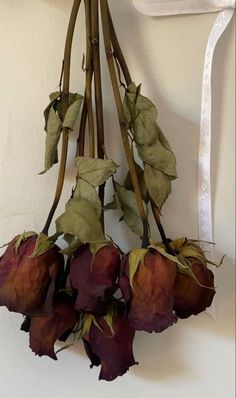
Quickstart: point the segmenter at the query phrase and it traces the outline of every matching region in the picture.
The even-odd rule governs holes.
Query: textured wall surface
[[[213,80],[213,115],[212,172],[213,186],[214,232],[217,245],[217,260],[222,254],[227,253],[224,266],[217,271],[216,283],[217,287],[216,321],[206,314],[180,322],[160,335],[139,333],[135,341],[136,360],[140,362],[140,367],[134,367],[127,375],[111,384],[97,381],[98,369],[91,370],[80,345],[61,353],[59,362],[34,357],[28,348],[28,336],[19,330],[22,316],[11,314],[0,307],[0,398],[30,397],[75,398],[102,398],[135,396],[139,398],[148,397],[233,398],[234,394],[234,122],[234,29],[232,22],[217,47]],[[57,88],[61,65],[66,28],[72,0],[0,0],[0,166],[0,243],[8,242],[14,235],[28,229],[39,231],[44,224],[53,196],[57,173],[57,166],[44,176],[36,175],[42,170],[44,143],[43,121],[42,112],[48,100],[48,94]],[[163,222],[170,237],[186,236],[197,238],[197,159],[200,111],[202,68],[206,43],[215,15],[184,16],[159,19],[142,16],[133,8],[131,0],[110,0],[118,33],[135,82],[143,82],[143,92],[157,104],[159,112],[159,122],[170,141],[177,157],[179,178],[173,185],[173,194],[163,209]],[[124,164],[118,126],[106,68],[104,64],[104,100],[108,151],[118,164]],[[83,40],[84,26],[81,12],[75,37],[72,70],[72,90],[81,92],[83,87],[83,75],[81,71],[81,62],[84,49]],[[111,215],[107,223],[108,233],[114,237],[124,250],[137,243],[124,226],[114,222]],[[76,134],[72,134],[66,182],[58,214],[63,210],[64,203],[70,192],[74,174],[73,159]]]

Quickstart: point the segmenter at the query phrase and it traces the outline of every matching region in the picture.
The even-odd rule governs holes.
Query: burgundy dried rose
[[[176,264],[171,260],[167,258],[154,249],[144,250],[144,249],[133,251],[124,257],[122,264],[122,269],[119,281],[119,284],[123,294],[124,299],[127,304],[128,310],[128,319],[131,326],[136,330],[141,330],[149,332],[160,332],[172,325],[178,320],[173,313],[174,295],[173,291],[176,274]],[[136,262],[137,271],[133,272],[132,266],[132,262]],[[142,259],[135,255],[143,251]]]
[[[190,267],[194,274],[197,279],[197,281],[192,277],[178,272],[177,274],[174,291],[175,295],[174,308],[176,315],[180,318],[187,318],[192,315],[197,315],[203,311],[212,304],[212,301],[215,294],[214,285],[214,276],[211,270],[208,269],[202,262],[195,258],[187,258]],[[199,286],[199,284],[203,285],[208,287]]]
[[[30,339],[30,347],[35,354],[41,357],[41,356],[45,355],[55,360],[58,360],[54,350],[55,342],[65,336],[67,337],[72,331],[77,321],[78,315],[74,308],[73,299],[65,293],[59,293],[55,298],[53,304],[53,312],[51,316],[27,317],[21,328],[23,331],[29,331]]]
[[[104,303],[110,298],[114,291],[116,279],[117,279],[120,267],[120,251],[113,245],[106,245],[98,250],[95,255],[92,254],[88,246],[84,246],[79,249],[71,261],[70,272],[70,281],[71,285],[78,293],[75,307],[77,311],[98,313],[96,312],[103,312],[104,308]]]
[[[120,303],[117,315],[113,322],[112,330],[103,317],[96,317],[96,322],[93,322],[88,335],[84,339],[84,344],[86,352],[91,362],[91,367],[101,365],[101,369],[99,377],[99,380],[111,381],[124,374],[128,371],[130,367],[136,364],[133,354],[132,348],[135,331],[130,326],[125,316],[125,307]]]
[[[6,306],[8,310],[25,314],[31,314],[37,312],[44,312],[50,310],[53,298],[56,282],[64,265],[64,259],[55,245],[43,253],[35,257],[31,257],[36,245],[38,235],[35,234],[25,239],[23,237],[18,247],[19,237],[16,237],[8,246],[4,254],[0,259],[0,306]]]

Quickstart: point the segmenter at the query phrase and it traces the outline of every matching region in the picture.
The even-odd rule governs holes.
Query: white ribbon
[[[235,0],[178,0],[174,1],[170,0],[133,0],[135,7],[141,12],[147,15],[160,16],[217,12],[218,14],[209,36],[205,56],[202,89],[201,119],[200,128],[199,151],[198,176],[198,230],[199,240],[209,242],[213,242],[213,229],[212,214],[211,191],[211,181],[210,177],[211,169],[211,129],[212,123],[211,118],[212,112],[212,67],[214,52],[217,44],[220,38],[229,24],[233,16],[235,7]],[[210,251],[208,254],[208,258],[213,261],[213,246],[210,246]],[[209,312],[215,320],[215,307],[213,306]],[[202,243],[203,250],[209,251],[209,245]]]

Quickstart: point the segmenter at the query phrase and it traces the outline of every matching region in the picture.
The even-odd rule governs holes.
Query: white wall
[[[232,23],[221,40],[216,51],[213,81],[214,101],[213,156],[212,171],[214,202],[214,228],[218,260],[223,253],[228,253],[224,266],[216,272],[217,298],[217,318],[216,323],[206,314],[180,322],[160,335],[138,333],[135,343],[136,358],[140,363],[140,367],[135,367],[124,377],[110,384],[97,381],[98,370],[89,370],[89,363],[80,346],[62,352],[57,363],[45,358],[41,359],[34,357],[28,348],[27,335],[19,331],[21,316],[8,313],[5,309],[0,308],[0,398],[31,397],[74,398],[143,397],[180,398],[233,398],[234,394],[234,53],[234,31]],[[1,120],[0,137],[0,242],[7,242],[16,234],[28,229],[39,231],[43,225],[53,197],[57,173],[57,166],[43,177],[36,174],[42,170],[44,139],[42,111],[48,100],[47,95],[57,87],[61,64],[66,27],[72,0],[0,0],[0,116]],[[138,83],[143,81],[143,93],[155,100],[159,110],[159,122],[171,142],[177,157],[179,179],[175,182],[172,196],[163,210],[163,221],[169,236],[175,238],[180,236],[197,237],[196,200],[197,166],[202,68],[206,41],[216,15],[185,16],[159,19],[142,16],[133,8],[131,0],[111,1],[115,24],[134,79]],[[121,144],[108,78],[104,88],[107,135],[116,134],[116,138],[108,138],[109,155],[122,165]],[[74,49],[72,89],[82,91],[83,81],[80,69],[83,50],[80,46],[79,40],[85,28],[81,16]],[[125,250],[136,242],[122,225],[108,223],[108,229]],[[73,155],[76,136],[72,135],[67,177],[59,214],[73,184]]]

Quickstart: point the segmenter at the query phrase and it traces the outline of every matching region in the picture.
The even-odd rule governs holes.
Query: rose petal
[[[177,316],[182,319],[187,318],[192,315],[197,315],[203,311],[212,304],[212,301],[215,294],[215,290],[206,288],[199,285],[194,279],[189,276],[179,273],[177,273],[174,292],[175,294],[174,309]],[[197,279],[202,285],[209,286],[210,288],[214,287],[214,275],[211,270],[210,270],[199,261],[193,258],[188,258],[189,262],[191,263],[191,267]]]
[[[129,278],[129,269],[128,256],[126,256],[126,260],[125,272],[120,279],[120,287],[124,296],[125,301],[129,304],[129,308],[128,319],[131,326],[136,330],[141,330],[149,332],[160,332],[177,322],[177,318],[173,313],[174,294],[173,291],[174,283],[176,275],[176,264],[156,251],[149,250],[145,256],[143,263],[139,265],[138,269],[135,275],[132,283],[131,298],[128,298],[127,281],[125,281],[124,277]]]
[[[114,334],[110,329],[103,318],[96,318],[96,321],[99,327],[94,324],[91,327],[89,335],[86,340],[85,347],[87,353],[93,365],[98,367],[101,362],[101,369],[99,379],[102,380],[111,381],[124,374],[128,371],[130,367],[136,364],[133,354],[132,348],[135,331],[130,326],[125,316],[125,310],[123,305],[120,305],[118,317],[114,321],[113,326]]]
[[[108,245],[103,247],[96,253],[94,257],[87,246],[80,248],[71,262],[70,275],[71,286],[78,291],[78,294],[75,307],[77,311],[101,313],[100,312],[104,311],[104,302],[111,297],[114,291],[115,285],[119,270],[120,262],[120,254],[118,249],[112,245]]]
[[[73,306],[73,302],[70,296],[63,293],[59,293],[61,294],[57,295],[53,304],[53,310],[54,312],[52,316],[48,316],[36,317],[31,318],[31,323],[29,332],[30,334],[30,347],[35,354],[41,357],[41,356],[46,355],[50,357],[55,360],[57,359],[54,349],[54,345],[57,340],[58,339],[67,332],[72,330],[76,324],[77,318],[77,314]]]
[[[10,243],[0,260],[0,306],[6,306],[11,311],[27,314],[31,314],[36,311],[43,312],[43,306],[47,298],[47,311],[51,308],[52,298],[54,292],[54,288],[49,291],[48,289],[52,282],[54,282],[53,286],[55,287],[55,282],[64,265],[64,259],[56,246],[50,249],[46,252],[34,258],[30,258],[35,246],[37,235],[34,235],[21,243],[17,251],[15,247],[15,239]]]

